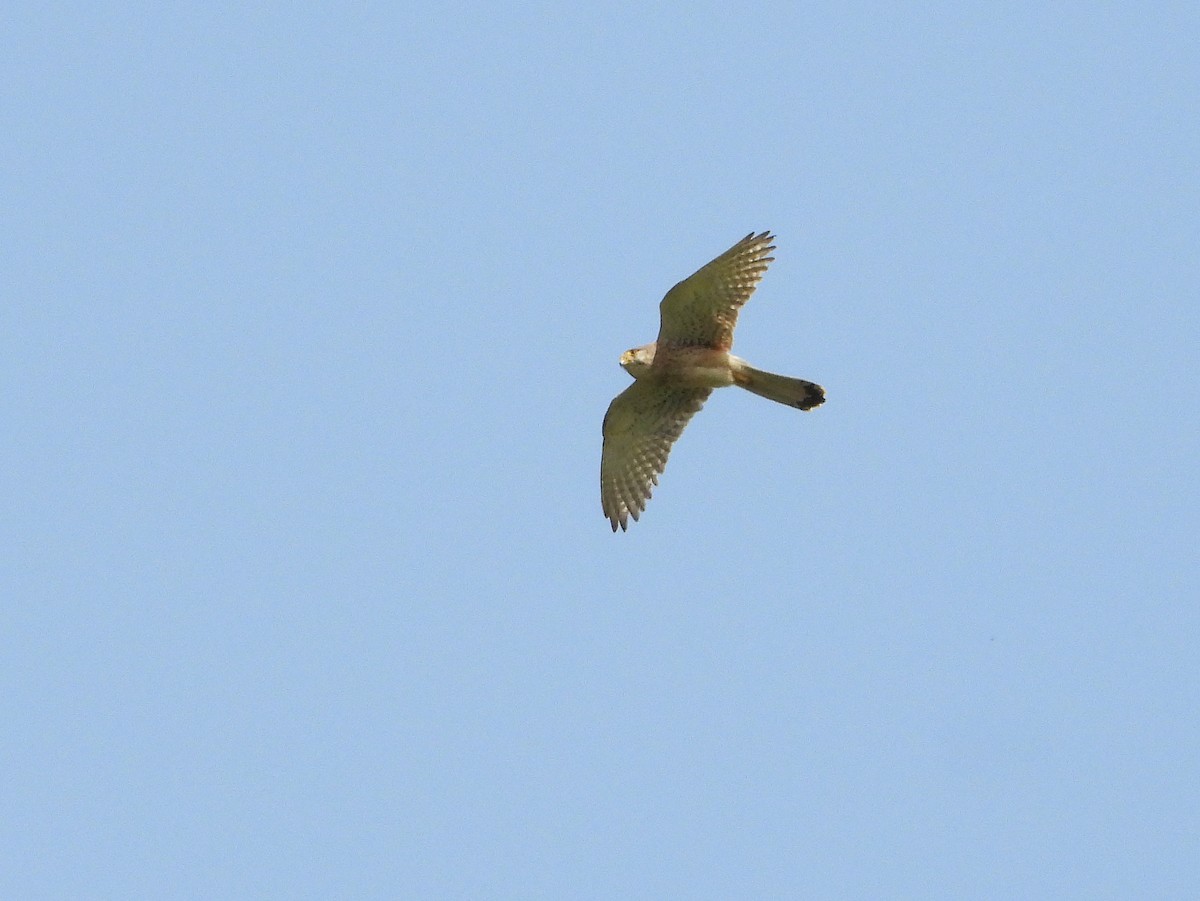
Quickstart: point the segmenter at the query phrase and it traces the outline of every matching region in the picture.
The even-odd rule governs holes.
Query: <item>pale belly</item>
[[[655,361],[652,370],[656,370],[655,374],[667,382],[685,387],[706,388],[726,387],[734,384],[730,362],[731,355],[726,351],[707,348],[675,348],[666,359],[660,355]]]

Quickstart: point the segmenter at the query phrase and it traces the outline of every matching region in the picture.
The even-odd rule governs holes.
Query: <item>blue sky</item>
[[[0,408],[5,424],[0,629],[0,895],[10,898],[1167,898],[1200,894],[1200,500],[1196,346],[1200,322],[1200,14],[1193,3],[958,4],[922,4],[392,4],[298,10],[284,5],[17,4],[2,15]],[[828,403],[807,415],[734,391],[718,392],[686,431],[642,521],[614,536],[599,509],[600,420],[627,380],[618,354],[655,336],[661,294],[748,231],[776,232],[777,258],[742,317],[736,351],[759,366],[823,383]]]

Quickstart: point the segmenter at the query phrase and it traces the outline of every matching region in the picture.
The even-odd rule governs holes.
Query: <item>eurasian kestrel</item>
[[[604,418],[601,475],[602,507],[614,530],[628,528],[628,518],[638,519],[665,467],[670,449],[694,414],[699,410],[714,388],[736,385],[763,397],[806,411],[824,402],[824,388],[814,383],[757,370],[730,353],[738,312],[751,295],[773,258],[767,254],[775,249],[770,232],[749,235],[669,291],[660,303],[660,329],[656,342],[624,352],[619,363],[636,381],[612,401]]]

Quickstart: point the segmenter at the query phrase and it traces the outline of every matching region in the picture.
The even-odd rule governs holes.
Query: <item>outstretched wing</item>
[[[739,310],[747,301],[773,259],[769,254],[774,248],[772,235],[767,231],[756,235],[752,233],[670,290],[660,304],[660,330],[657,341],[658,345],[701,346],[727,350],[731,347]]]
[[[602,507],[614,530],[628,528],[628,518],[638,519],[665,467],[670,449],[692,416],[700,410],[712,389],[673,388],[648,380],[638,380],[613,400],[604,418],[601,469],[601,491]]]

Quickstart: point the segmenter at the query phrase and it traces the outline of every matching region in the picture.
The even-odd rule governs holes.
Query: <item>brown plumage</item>
[[[746,303],[771,262],[772,236],[766,232],[751,234],[667,292],[660,305],[660,327],[657,342],[624,352],[619,363],[636,381],[612,401],[604,419],[601,470],[602,507],[614,530],[627,529],[629,517],[637,521],[666,465],[670,449],[690,420],[715,388],[736,385],[758,395],[801,410],[809,410],[824,402],[824,389],[815,383],[758,370],[730,353],[739,310]]]

